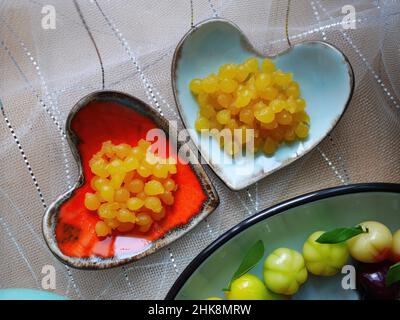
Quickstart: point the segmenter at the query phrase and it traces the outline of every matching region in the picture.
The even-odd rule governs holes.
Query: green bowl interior
[[[175,299],[205,299],[211,296],[225,297],[221,289],[226,287],[232,275],[237,268],[248,249],[258,240],[263,240],[265,247],[265,254],[264,259],[275,249],[279,247],[286,247],[301,251],[304,242],[311,233],[318,230],[328,230],[338,227],[352,226],[366,220],[375,220],[384,223],[393,231],[400,229],[400,197],[398,193],[384,192],[366,192],[341,195],[310,202],[287,210],[260,221],[239,233],[221,246],[208,257],[192,274],[178,293]],[[310,275],[308,281],[300,289],[293,299],[359,299],[356,290],[344,290],[341,285],[344,274],[340,273],[333,277],[318,277]],[[250,272],[257,275],[262,279],[263,260]],[[353,263],[349,259],[349,264]]]

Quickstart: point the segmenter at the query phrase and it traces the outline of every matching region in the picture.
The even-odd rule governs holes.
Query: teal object
[[[18,288],[12,288],[8,289],[0,289],[0,300],[67,300],[67,298],[57,294],[45,291],[36,290],[32,289]]]
[[[247,250],[258,240],[262,240],[265,246],[265,254],[263,259],[251,272],[263,279],[262,270],[264,260],[276,248],[285,247],[301,251],[304,243],[310,234],[319,230],[323,231],[341,227],[353,226],[367,220],[374,220],[384,223],[393,232],[400,228],[400,184],[383,184],[360,184],[338,187],[315,192],[286,201],[247,219],[223,235],[197,256],[178,279],[165,299],[204,299],[215,296],[224,297],[221,289],[226,287],[235,271],[240,264]],[[353,290],[344,290],[341,285],[344,274],[340,273],[332,277],[319,277],[309,274],[309,279],[292,298],[299,299],[353,300],[359,298],[357,291]],[[352,264],[351,258],[347,264]]]
[[[286,72],[293,72],[294,80],[300,83],[301,93],[307,104],[306,111],[310,114],[311,122],[309,137],[305,140],[283,145],[271,158],[259,152],[256,156],[254,161],[252,156],[244,156],[238,157],[233,160],[219,146],[215,139],[201,137],[199,133],[193,130],[199,107],[188,87],[192,79],[205,77],[212,73],[217,74],[220,66],[227,63],[242,63],[248,58],[256,56],[261,60],[262,56],[254,49],[238,27],[226,19],[213,19],[202,22],[190,30],[180,42],[174,55],[172,67],[172,81],[175,99],[181,116],[186,128],[191,129],[190,136],[217,175],[233,190],[239,190],[249,186],[264,177],[296,160],[314,148],[333,128],[339,120],[350,100],[354,85],[354,78],[351,66],[347,59],[341,51],[328,43],[320,41],[305,42],[296,45],[272,58],[278,68]]]

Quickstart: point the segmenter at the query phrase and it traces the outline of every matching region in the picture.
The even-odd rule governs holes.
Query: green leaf
[[[397,282],[400,282],[400,262],[398,262],[390,267],[386,276],[386,286],[388,287]]]
[[[324,244],[332,244],[341,243],[360,234],[364,233],[368,233],[368,229],[364,230],[361,226],[356,226],[358,227],[344,228],[339,228],[323,233],[316,241],[316,242]]]
[[[262,241],[258,240],[249,250],[243,259],[240,265],[236,271],[233,275],[227,288],[221,289],[224,291],[230,291],[231,286],[232,282],[248,272],[261,260],[264,254],[264,245]]]

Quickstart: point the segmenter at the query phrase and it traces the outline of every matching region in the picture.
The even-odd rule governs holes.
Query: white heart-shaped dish
[[[255,157],[247,156],[236,158],[230,163],[220,161],[227,158],[215,139],[203,139],[195,130],[190,130],[190,135],[195,144],[216,174],[233,190],[239,190],[247,187],[275,171],[284,167],[304,155],[315,147],[336,125],[346,108],[351,98],[354,86],[354,75],[349,61],[340,50],[325,42],[319,41],[311,41],[297,44],[276,56],[271,57],[278,68],[286,72],[292,72],[296,81],[300,84],[302,97],[307,101],[307,112],[310,116],[311,122],[309,137],[305,140],[289,144],[283,144],[272,157],[259,153]],[[223,19],[211,19],[200,23],[191,29],[183,38],[178,45],[173,58],[172,69],[172,82],[175,99],[181,116],[187,129],[193,129],[198,111],[198,105],[188,86],[192,79],[205,77],[211,73],[216,73],[221,65],[228,63],[240,63],[250,57],[263,58],[252,46],[239,28],[230,21]]]

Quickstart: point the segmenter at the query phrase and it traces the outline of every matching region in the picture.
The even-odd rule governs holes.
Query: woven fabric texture
[[[84,271],[72,269],[60,263],[47,248],[41,234],[41,220],[46,207],[75,183],[78,171],[64,135],[64,125],[69,111],[80,98],[93,91],[101,89],[101,71],[95,49],[72,0],[3,0],[0,5],[0,97],[2,105],[0,116],[0,288],[23,287],[41,289],[43,265],[53,265],[56,269],[56,292],[74,299],[162,299],[185,266],[203,249],[225,231],[258,211],[289,198],[314,190],[348,183],[382,181],[387,182],[400,182],[400,38],[400,1],[392,0],[373,1],[369,0],[291,0],[288,34],[293,44],[312,39],[325,40],[340,48],[348,57],[354,69],[356,82],[353,98],[345,114],[331,134],[314,150],[294,163],[240,192],[232,192],[206,167],[221,199],[221,204],[213,214],[187,235],[165,248],[138,262],[114,269],[102,271]],[[174,120],[178,117],[171,86],[171,61],[176,45],[191,26],[190,0],[134,0],[92,1],[78,0],[82,14],[94,37],[103,61],[105,73],[105,88],[125,92],[140,98],[156,108],[155,100],[150,98],[149,85],[166,118]],[[286,0],[193,0],[194,23],[214,17],[228,18],[240,27],[258,50],[271,55],[287,48],[285,33]],[[42,29],[42,7],[52,4],[56,10],[56,29]],[[351,4],[356,10],[356,29],[344,29],[342,7]]]

